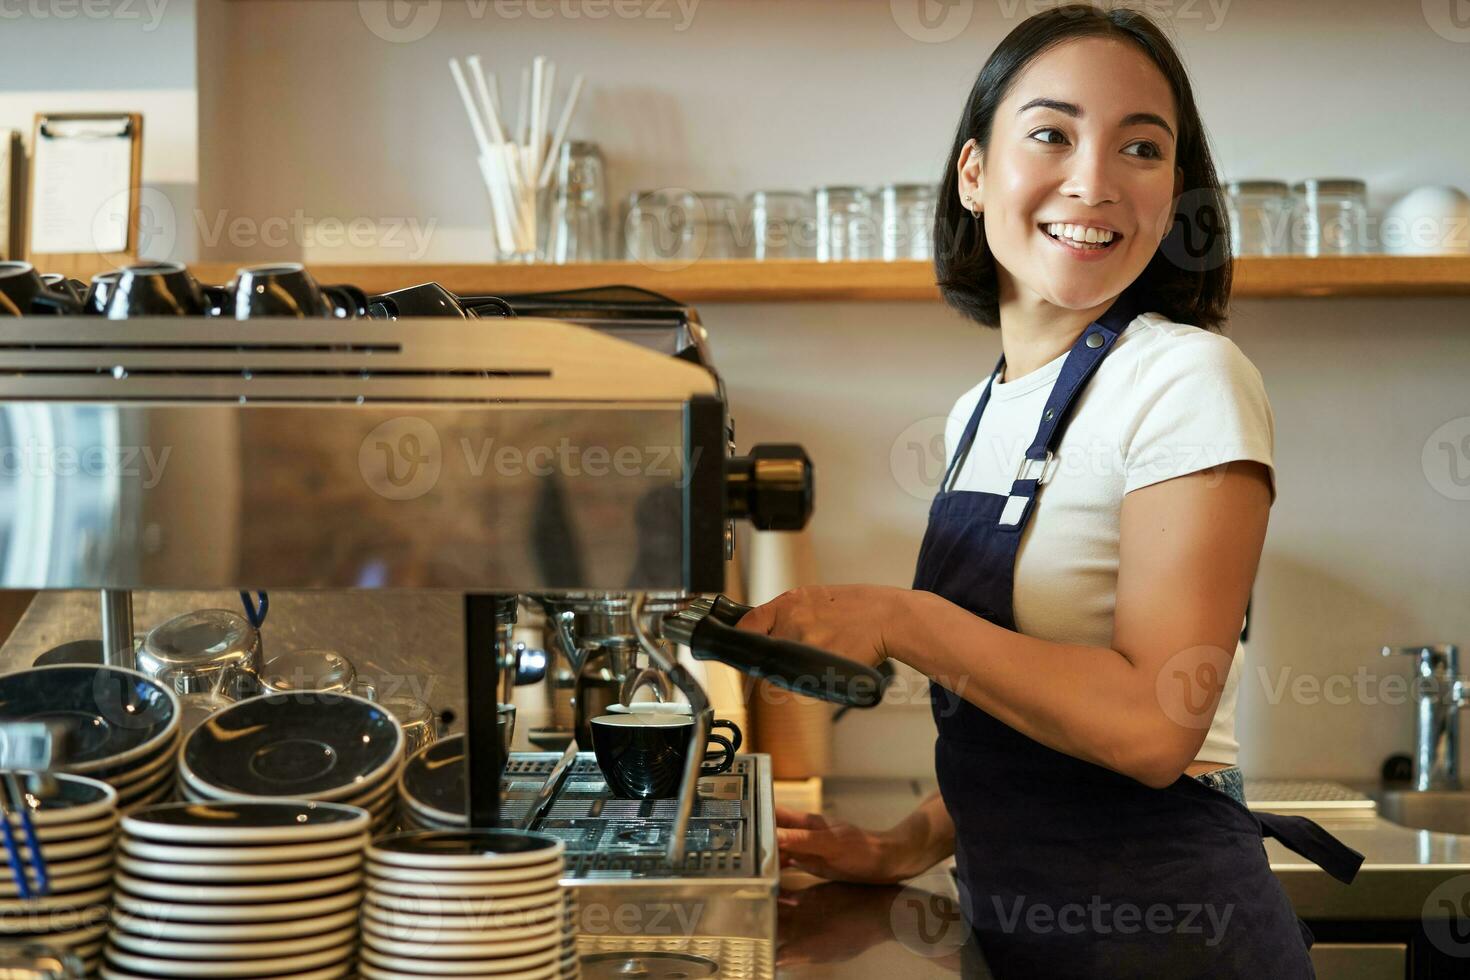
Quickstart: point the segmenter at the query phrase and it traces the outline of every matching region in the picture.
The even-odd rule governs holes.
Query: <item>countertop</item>
[[[946,862],[901,886],[862,886],[824,882],[804,873],[788,871],[782,877],[779,972],[784,980],[836,977],[849,978],[937,977],[961,975],[972,976],[987,976],[973,949],[963,948],[964,926],[956,916],[956,890]],[[1409,829],[1375,816],[1313,815],[1312,819],[1366,857],[1355,883],[1345,886],[1274,840],[1265,840],[1269,860],[1299,915],[1306,920],[1421,919],[1427,895],[1440,883],[1470,871],[1470,837]],[[875,780],[827,778],[824,783],[824,813],[866,827],[886,827],[898,821],[933,789],[932,780]]]
[[[957,918],[954,882],[945,864],[901,886],[883,887],[829,883],[795,871],[782,875],[779,974],[787,980],[833,977],[917,977],[959,975],[963,926]],[[457,595],[427,592],[379,593],[274,593],[266,637],[284,647],[323,646],[352,651],[360,675],[375,682],[380,694],[413,693],[437,707],[462,707],[462,603]],[[1470,872],[1470,837],[1407,829],[1375,816],[1323,815],[1312,818],[1366,858],[1355,884],[1343,885],[1272,839],[1265,842],[1270,862],[1300,916],[1307,920],[1418,919],[1424,914],[1425,898],[1438,884]],[[27,667],[39,653],[68,640],[99,636],[96,593],[40,593],[0,652],[0,671]],[[927,772],[922,780],[826,779],[823,806],[827,813],[862,826],[886,827],[900,820],[933,788]],[[177,613],[204,607],[239,608],[235,593],[140,593],[135,596],[135,628],[140,632]],[[966,975],[985,975],[972,957],[965,962]]]

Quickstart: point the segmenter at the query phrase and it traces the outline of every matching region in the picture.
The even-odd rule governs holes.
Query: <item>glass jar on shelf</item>
[[[1263,179],[1249,179],[1226,182],[1225,196],[1230,232],[1231,252],[1233,256],[1290,254],[1293,250],[1291,230],[1293,199],[1289,185],[1283,181]]]
[[[685,237],[685,213],[675,194],[664,190],[633,191],[628,197],[624,207],[623,232],[623,255],[627,260],[646,262],[674,261],[680,257]]]
[[[1367,223],[1366,184],[1360,180],[1347,178],[1317,179],[1303,180],[1294,185],[1295,201],[1292,220],[1293,240],[1299,252],[1309,256],[1344,255],[1360,254],[1366,250],[1366,227]]]
[[[687,263],[704,259],[727,259],[739,257],[741,237],[739,203],[732,195],[720,193],[700,193],[679,189],[635,192],[629,198],[625,208],[624,231],[625,258],[636,261]]]
[[[685,226],[688,233],[682,259],[733,259],[741,256],[742,244],[747,236],[742,233],[741,208],[739,201],[728,193],[698,192],[684,195],[683,204],[690,217]]]
[[[874,213],[872,194],[865,188],[849,186],[827,186],[816,189],[817,257],[819,261],[845,261],[873,259],[878,253],[878,231]]]
[[[751,233],[751,254],[755,260],[787,259],[808,259],[815,256],[817,239],[814,202],[810,194],[799,191],[755,191],[748,198]]]
[[[555,191],[548,251],[549,261],[558,264],[602,261],[608,258],[607,235],[607,201],[604,163],[597,144],[583,141],[570,141],[563,144],[557,161]]]
[[[881,189],[882,211],[882,258],[887,261],[910,259],[931,259],[933,254],[932,239],[936,202],[936,192],[934,186],[927,184],[888,184]]]

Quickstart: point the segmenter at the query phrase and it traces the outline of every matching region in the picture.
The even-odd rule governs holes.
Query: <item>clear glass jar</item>
[[[732,195],[716,193],[698,193],[681,190],[635,192],[629,197],[625,212],[624,228],[625,258],[636,261],[688,263],[702,259],[724,259],[740,257],[740,206]]]
[[[1300,253],[1311,256],[1360,254],[1366,250],[1366,233],[1367,215],[1365,182],[1355,179],[1307,179],[1292,186],[1296,196],[1292,219],[1293,241]]]
[[[1230,230],[1231,254],[1237,257],[1244,255],[1276,255],[1289,254],[1293,251],[1291,230],[1293,199],[1289,186],[1285,181],[1253,179],[1228,182],[1225,186],[1225,198]]]
[[[887,261],[910,259],[931,259],[933,254],[932,241],[936,202],[936,189],[930,184],[887,184],[882,189],[882,258]]]
[[[815,256],[817,240],[814,203],[811,194],[791,191],[758,191],[751,194],[748,199],[751,227],[751,254],[755,260],[784,259],[808,259]]]
[[[816,195],[817,229],[817,257],[819,261],[843,261],[873,259],[878,253],[878,232],[871,193],[863,188],[846,186],[818,187]]]
[[[723,193],[698,192],[685,195],[682,203],[691,219],[685,223],[686,235],[682,259],[731,259],[740,257],[742,241],[747,237],[741,232],[741,207],[735,196]]]
[[[625,205],[623,227],[624,257],[631,261],[654,262],[674,261],[680,257],[685,239],[686,214],[681,203],[669,192],[657,190],[653,191],[637,191],[630,194]]]
[[[571,140],[563,144],[557,161],[555,202],[552,213],[548,257],[555,264],[602,261],[608,258],[607,237],[607,203],[604,162],[596,143]]]

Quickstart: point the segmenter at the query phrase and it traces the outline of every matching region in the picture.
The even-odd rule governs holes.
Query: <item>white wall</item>
[[[523,4],[451,0],[399,5],[401,43],[372,3],[199,0],[198,48],[200,215],[206,228],[237,217],[242,234],[198,244],[204,257],[328,256],[300,234],[273,249],[252,237],[267,220],[412,218],[431,231],[422,258],[485,260],[488,211],[445,59],[479,52],[506,84],[538,52],[590,77],[575,135],[602,143],[615,192],[669,185],[721,191],[936,178],[966,91],[993,44],[1033,6],[1024,0],[928,4],[939,25],[965,28],[944,43],[924,43],[909,0],[701,0],[691,3],[539,4],[555,16],[535,20]],[[1384,679],[1407,676],[1407,663],[1379,661],[1381,642],[1470,641],[1470,502],[1455,500],[1450,458],[1429,438],[1445,422],[1470,417],[1470,300],[1252,301],[1239,303],[1230,333],[1264,372],[1277,417],[1279,495],[1256,589],[1250,666],[1241,696],[1243,759],[1253,774],[1373,777],[1384,754],[1408,746],[1411,709]],[[1470,182],[1470,130],[1463,96],[1470,84],[1470,32],[1450,19],[1452,0],[1386,4],[1365,0],[1182,0],[1151,5],[1170,14],[1225,176],[1357,176],[1368,180],[1375,211],[1411,185]],[[818,463],[819,503],[811,531],[822,579],[909,584],[926,502],[903,488],[917,477],[890,458],[909,425],[940,414],[995,361],[997,336],[963,324],[936,304],[711,305],[701,310],[731,392],[741,441],[801,440]],[[921,774],[928,769],[932,732],[921,710],[890,708],[844,720],[837,769]],[[117,85],[136,86],[145,69],[134,56],[116,60]],[[1348,698],[1289,692],[1303,675]],[[404,250],[387,245],[354,253],[398,261]],[[1457,462],[1470,473],[1470,443]],[[1288,696],[1271,703],[1284,677]]]

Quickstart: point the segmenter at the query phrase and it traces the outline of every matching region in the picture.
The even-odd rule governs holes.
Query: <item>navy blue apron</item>
[[[1262,836],[1272,836],[1347,884],[1353,880],[1363,857],[1305,818],[1253,813],[1227,794],[1184,775],[1163,790],[1044,746],[934,682],[930,686],[937,729],[936,768],[942,796],[955,825],[957,874],[965,914],[991,973],[999,979],[1128,978],[1291,980],[1315,976],[1308,954],[1312,939],[1269,867]],[[1078,395],[1142,305],[1131,290],[1079,336],[1063,365],[1009,495],[950,490],[947,485],[969,451],[991,392],[988,384],[969,420],[930,511],[912,588],[932,592],[1007,630],[1016,630],[1011,594],[1018,549],[1051,456]]]

